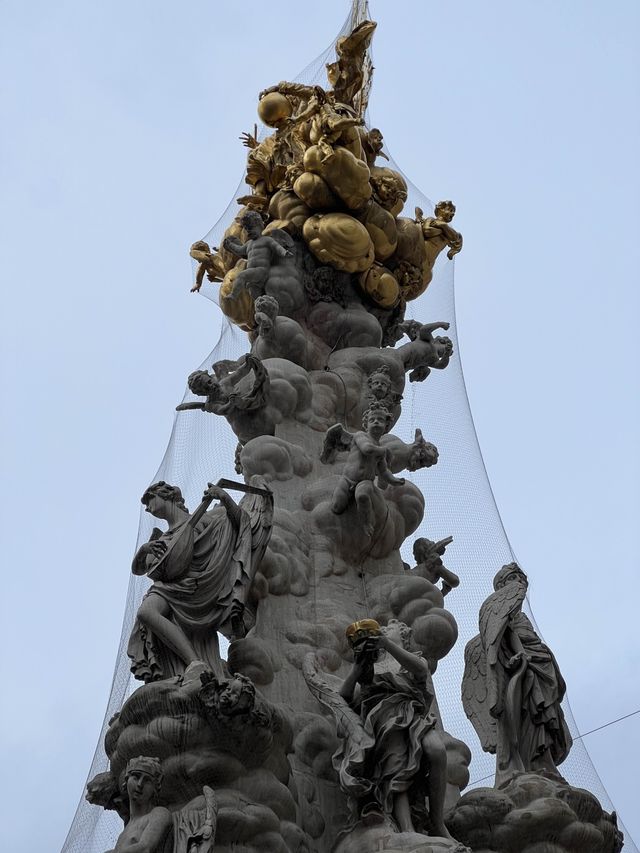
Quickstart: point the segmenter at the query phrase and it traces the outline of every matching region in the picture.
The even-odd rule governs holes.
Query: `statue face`
[[[411,471],[415,471],[425,467],[427,463],[426,456],[423,448],[414,448],[409,457],[407,464],[407,470]]]
[[[386,433],[387,425],[387,416],[382,412],[374,411],[369,414],[367,420],[367,431],[373,438],[379,438]]]
[[[380,151],[383,146],[383,138],[382,133],[377,129],[375,128],[370,131],[369,136],[369,140],[372,148],[376,151]]]
[[[391,383],[386,377],[379,375],[375,375],[370,382],[370,388],[371,392],[376,399],[383,399],[387,394],[389,392]]]
[[[243,713],[250,710],[252,702],[252,696],[245,688],[242,682],[238,678],[228,682],[218,698],[220,709],[224,714],[229,715]]]
[[[255,216],[248,216],[242,219],[242,225],[249,239],[256,239],[261,236],[263,226],[261,217],[257,215]]]
[[[402,632],[402,624],[393,618],[383,630],[386,637],[391,641],[402,648],[404,646]]]
[[[142,770],[134,769],[129,772],[127,778],[127,792],[130,803],[145,807],[152,804],[156,798],[156,788],[155,781],[152,776]]]
[[[259,334],[264,335],[268,335],[273,329],[274,324],[272,318],[264,312],[258,312],[255,317],[258,330]]]
[[[147,500],[145,511],[156,517],[160,517],[167,503],[166,499],[152,493]]]

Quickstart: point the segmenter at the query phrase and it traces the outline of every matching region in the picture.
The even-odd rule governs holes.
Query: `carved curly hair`
[[[385,415],[388,429],[393,420],[393,415],[386,406],[379,402],[375,401],[367,408],[363,414],[362,425],[365,430],[367,429],[369,417],[374,413],[381,413]]]
[[[179,487],[169,484],[164,481],[159,481],[148,487],[141,498],[143,505],[147,506],[151,497],[159,497],[165,500],[172,501],[180,508],[188,512],[182,493]]]

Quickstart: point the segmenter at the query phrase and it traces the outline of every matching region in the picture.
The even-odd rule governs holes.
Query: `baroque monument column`
[[[457,207],[449,200],[438,201],[433,210],[406,212],[407,181],[387,160],[381,130],[367,125],[366,111],[373,71],[368,51],[377,25],[365,16],[366,3],[354,3],[352,26],[338,41],[324,86],[272,80],[258,96],[257,113],[268,134],[245,133],[247,190],[218,247],[198,239],[189,251],[196,264],[194,292],[212,282],[224,315],[246,335],[246,352],[237,360],[220,360],[188,375],[189,397],[178,406],[182,417],[226,422],[237,439],[234,480],[212,469],[197,507],[188,508],[180,484],[158,481],[141,490],[143,507],[159,524],[134,555],[132,573],[150,579],[126,647],[132,673],[141,683],[112,718],[104,742],[110,768],[89,781],[87,798],[94,807],[116,811],[123,822],[115,853],[366,853],[370,851],[450,853],[618,853],[623,842],[614,817],[589,792],[573,787],[561,774],[572,744],[561,705],[566,689],[557,662],[522,610],[529,581],[516,563],[500,567],[479,614],[479,634],[467,644],[460,699],[485,751],[496,754],[495,785],[467,792],[471,747],[444,726],[432,675],[456,644],[459,629],[449,603],[465,596],[464,579],[445,565],[456,530],[435,541],[416,534],[425,514],[425,496],[411,476],[442,461],[425,421],[408,442],[395,433],[412,383],[437,384],[456,356],[448,317],[411,317],[411,304],[429,287],[439,255],[451,259],[463,249],[463,237],[452,225]],[[401,558],[403,545],[413,546],[414,567]],[[226,658],[220,653],[219,634],[230,642]]]

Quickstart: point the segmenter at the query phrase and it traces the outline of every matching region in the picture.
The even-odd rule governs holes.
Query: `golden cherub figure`
[[[216,247],[211,247],[205,241],[199,240],[192,245],[189,252],[190,256],[199,263],[196,275],[195,283],[191,289],[191,292],[199,292],[203,282],[205,273],[209,282],[222,281],[225,275],[224,265]]]
[[[450,223],[454,217],[456,208],[452,201],[445,200],[437,203],[434,209],[434,216],[425,218],[423,212],[419,207],[415,207],[415,222],[420,225],[425,241],[425,246],[427,254],[427,262],[432,268],[437,257],[444,248],[448,246],[447,256],[450,260],[461,251],[463,243],[462,235],[451,227]]]

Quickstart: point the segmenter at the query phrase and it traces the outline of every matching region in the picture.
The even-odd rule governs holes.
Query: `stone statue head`
[[[148,487],[141,498],[142,503],[150,514],[155,515],[154,510],[158,501],[172,502],[181,509],[188,513],[182,493],[179,487],[171,485],[162,480]]]
[[[274,297],[267,295],[260,295],[255,302],[255,318],[259,334],[269,333],[273,328],[275,320],[279,312],[279,303]]]
[[[111,771],[107,771],[98,774],[87,783],[87,788],[85,797],[88,802],[92,804],[101,806],[106,809],[115,807],[112,804],[115,798],[119,795],[120,791],[117,779]]]
[[[411,451],[406,466],[408,471],[415,471],[425,467],[430,467],[437,463],[439,455],[436,447],[432,444],[424,439],[420,430],[417,429]]]
[[[362,423],[364,429],[372,436],[379,438],[387,432],[391,426],[393,418],[387,407],[376,401],[375,401],[364,411]]]
[[[435,205],[434,212],[435,217],[446,222],[451,222],[454,217],[456,210],[456,208],[452,201],[448,200],[444,200],[439,202]]]
[[[417,565],[428,559],[427,558],[433,551],[435,543],[424,536],[415,540],[413,547],[413,555]]]
[[[150,807],[157,802],[163,781],[163,773],[161,763],[158,758],[143,756],[130,759],[125,769],[124,780],[128,797],[130,802]]]
[[[377,400],[383,400],[388,394],[391,388],[391,380],[390,371],[387,365],[383,365],[374,370],[369,376],[367,380],[368,389],[373,397]]]
[[[212,397],[215,399],[221,398],[222,394],[217,378],[206,371],[200,370],[196,370],[191,373],[188,378],[188,386],[191,392],[198,396],[203,396]]]
[[[217,699],[220,712],[223,716],[234,716],[238,714],[246,714],[250,712],[254,706],[256,694],[255,687],[253,683],[249,677],[241,674],[235,674],[228,681],[220,683],[221,689],[218,695]]]
[[[451,339],[447,336],[436,336],[434,339],[434,344],[435,344],[438,355],[440,358],[446,355],[452,356],[451,355],[453,352],[453,344]]]
[[[261,235],[264,228],[264,222],[262,217],[258,211],[252,210],[247,210],[240,216],[240,224],[246,233],[249,239],[256,239]]]
[[[413,651],[412,634],[412,630],[407,624],[399,620],[394,619],[390,619],[385,627],[381,628],[381,632],[392,641],[402,646],[406,651]]]
[[[516,581],[523,583],[528,587],[528,581],[526,575],[518,565],[517,563],[513,562],[503,566],[497,573],[494,578],[493,584],[495,592],[509,583]]]

